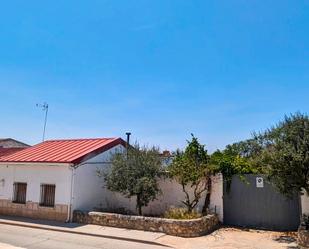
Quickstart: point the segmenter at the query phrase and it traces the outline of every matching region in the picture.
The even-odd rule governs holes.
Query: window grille
[[[17,182],[15,184],[14,182],[13,191],[14,191],[13,196],[13,202],[16,203],[25,204],[26,202],[27,183],[23,183]]]
[[[41,193],[40,206],[53,207],[54,207],[55,203],[55,185],[47,184],[42,184],[41,187]]]

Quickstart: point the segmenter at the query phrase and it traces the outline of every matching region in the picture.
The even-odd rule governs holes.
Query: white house
[[[112,192],[104,188],[104,180],[98,177],[97,171],[107,168],[110,163],[110,158],[113,153],[125,150],[126,143],[120,138],[103,138],[95,139],[50,140],[8,155],[0,156],[0,214],[64,221],[71,221],[73,210],[93,210],[93,208],[100,208],[112,211],[121,208],[134,212],[136,211],[136,203],[134,198],[128,199],[117,193]],[[144,208],[144,213],[153,215],[162,213],[172,206],[183,206],[184,194],[179,184],[168,179],[160,179],[159,182],[162,193],[157,199]],[[210,207],[218,214],[221,221],[223,220],[223,189],[222,176],[214,176]],[[197,208],[201,209],[203,199]]]
[[[14,153],[0,157],[0,214],[21,216],[64,221],[69,221],[72,216],[72,211],[76,209],[91,209],[94,207],[99,206],[105,197],[101,179],[96,175],[97,168],[102,168],[109,162],[109,158],[116,150],[124,148],[125,142],[120,138],[102,138],[99,139],[50,140]]]

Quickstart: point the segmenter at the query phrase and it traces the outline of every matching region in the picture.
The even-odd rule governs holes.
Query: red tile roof
[[[5,155],[0,157],[0,162],[25,162],[46,163],[44,162],[53,163],[70,163],[77,164],[87,159],[97,155],[119,144],[125,145],[125,141],[120,138],[98,138],[96,139],[79,139],[57,140],[49,140],[9,155]]]

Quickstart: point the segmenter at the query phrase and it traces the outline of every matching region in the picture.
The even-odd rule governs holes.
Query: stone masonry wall
[[[63,222],[67,220],[68,206],[66,205],[62,205],[56,204],[55,207],[43,207],[39,205],[39,203],[32,202],[28,202],[25,204],[12,203],[11,201],[7,200],[1,200],[0,198],[0,215],[18,216],[38,219],[55,220],[59,221],[63,221]]]
[[[308,249],[309,247],[309,230],[306,230],[304,227],[300,226],[298,233],[298,244],[299,248],[304,249]]]
[[[140,230],[166,233],[166,234],[184,237],[195,237],[207,234],[211,232],[217,228],[219,224],[218,216],[214,215],[208,215],[197,219],[187,220],[180,220],[170,219],[151,217],[135,216],[125,215],[110,213],[96,212],[92,212],[74,211],[73,217],[73,221],[78,223],[89,224],[93,224],[105,226],[109,226],[123,228]]]

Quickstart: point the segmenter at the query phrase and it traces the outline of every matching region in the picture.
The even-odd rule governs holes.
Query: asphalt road
[[[30,249],[93,249],[97,248],[100,249],[143,249],[147,248],[152,249],[168,249],[169,247],[133,242],[121,240],[111,239],[82,235],[49,231],[45,230],[6,225],[0,224],[0,249],[8,248],[11,249],[23,248]]]

